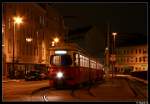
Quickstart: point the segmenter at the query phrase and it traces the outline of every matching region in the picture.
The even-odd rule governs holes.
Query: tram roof
[[[65,50],[77,51],[88,56],[89,57],[94,58],[92,59],[97,59],[95,58],[84,49],[80,47],[79,46],[78,44],[74,43],[63,43],[59,44],[56,46],[51,47],[50,50],[62,50],[60,49]]]

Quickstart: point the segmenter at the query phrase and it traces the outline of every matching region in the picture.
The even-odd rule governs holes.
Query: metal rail
[[[127,82],[128,84],[135,96],[136,97],[145,98],[143,99],[147,98],[147,97],[143,91],[141,91],[145,89],[141,88],[141,84],[140,86],[136,80],[131,80],[127,79]]]

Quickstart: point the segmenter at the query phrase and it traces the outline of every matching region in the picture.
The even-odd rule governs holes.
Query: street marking
[[[48,100],[46,96],[44,94],[43,98],[45,102],[46,101],[47,103]]]

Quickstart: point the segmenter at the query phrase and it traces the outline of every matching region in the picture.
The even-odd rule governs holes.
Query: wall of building
[[[55,8],[48,7],[46,4],[46,9],[41,7],[39,4],[35,3],[3,3],[3,16],[2,20],[5,27],[3,38],[4,41],[3,52],[5,55],[6,64],[11,63],[12,63],[13,55],[13,48],[14,50],[14,56],[17,63],[32,64],[46,64],[49,57],[48,58],[49,53],[48,49],[51,44],[52,40],[55,36],[62,37],[63,37],[64,33],[65,33],[64,28],[63,20],[61,16],[53,9]],[[15,24],[15,34],[14,31],[14,24],[13,17],[16,17],[14,16],[19,16],[23,18],[23,23],[19,25]],[[31,42],[27,42],[25,38],[31,38],[32,40]],[[13,44],[13,35],[15,35],[15,43],[13,47]],[[8,66],[7,68],[3,69],[4,70],[8,70]]]
[[[123,47],[117,48],[117,60],[116,65],[117,69],[119,72],[123,72],[126,69],[130,68],[132,70],[133,68],[133,71],[147,71],[148,69],[148,45],[146,44],[142,45],[132,46],[127,47]]]

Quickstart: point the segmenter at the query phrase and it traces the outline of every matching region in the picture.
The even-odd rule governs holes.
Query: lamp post
[[[118,33],[114,32],[112,34],[114,37],[114,54],[115,52],[115,37],[117,34]]]
[[[14,78],[15,76],[15,72],[14,63],[15,49],[15,38],[16,28],[16,24],[18,24],[18,25],[22,23],[23,23],[22,18],[18,16],[13,18],[14,22],[14,27],[13,40],[13,61],[12,59],[13,63],[12,61],[13,66]]]
[[[113,45],[113,63],[112,74],[112,78],[114,73],[115,67],[116,56],[115,53],[116,55],[115,48],[115,37],[117,34],[118,33],[114,32],[112,33],[113,37],[114,40],[112,41],[114,42]]]

